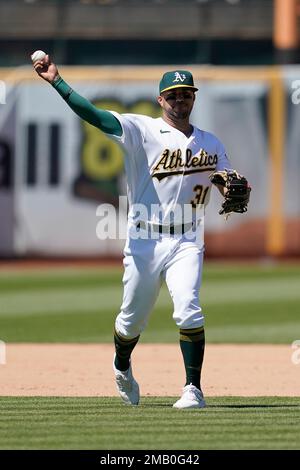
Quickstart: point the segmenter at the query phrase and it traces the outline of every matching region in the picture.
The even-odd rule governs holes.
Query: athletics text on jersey
[[[220,141],[212,134],[194,127],[192,135],[188,138],[180,131],[170,126],[161,118],[153,118],[141,115],[129,114],[120,114],[113,112],[121,124],[124,132],[121,137],[109,135],[123,147],[125,152],[125,165],[127,180],[129,207],[129,219],[135,217],[130,208],[137,204],[143,204],[151,215],[151,205],[158,204],[162,207],[159,221],[154,214],[151,221],[163,223],[168,219],[168,215],[178,205],[182,207],[190,204],[194,209],[200,204],[205,206],[209,200],[211,185],[209,175],[214,171],[231,167],[226,155],[224,147]]]

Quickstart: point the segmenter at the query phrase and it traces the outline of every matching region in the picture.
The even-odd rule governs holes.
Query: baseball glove
[[[224,200],[219,214],[228,214],[232,212],[243,213],[247,211],[247,206],[250,198],[250,194],[251,188],[246,178],[238,173],[234,170],[229,170],[225,169],[224,171],[217,171],[211,174],[209,178],[213,184],[222,186],[226,188],[227,190],[224,196]]]

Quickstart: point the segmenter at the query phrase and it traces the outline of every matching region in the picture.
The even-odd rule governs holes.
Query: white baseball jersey
[[[179,328],[198,328],[204,325],[204,317],[199,301],[199,291],[201,283],[204,245],[202,239],[197,238],[197,234],[203,231],[203,224],[200,231],[197,218],[196,235],[192,232],[192,237],[188,237],[189,231],[172,236],[165,234],[156,240],[151,236],[145,239],[134,238],[131,229],[136,226],[136,205],[143,205],[147,208],[146,224],[170,225],[170,213],[177,207],[183,207],[180,216],[184,213],[184,205],[192,206],[197,216],[197,207],[206,205],[209,199],[211,184],[209,176],[214,170],[231,169],[222,143],[212,134],[194,127],[192,135],[188,138],[180,131],[167,124],[162,118],[153,118],[141,115],[113,113],[122,125],[123,132],[121,137],[107,135],[121,144],[125,151],[125,166],[127,177],[129,208],[129,233],[124,250],[124,274],[123,279],[124,287],[123,300],[120,312],[116,319],[115,326],[118,333],[127,338],[137,337],[145,328],[159,292],[162,280],[166,281],[174,306],[173,317]],[[158,214],[151,209],[153,205],[163,210]],[[178,222],[175,217],[171,220],[174,224]]]
[[[113,112],[114,116],[118,119],[123,129],[123,133],[121,137],[109,135],[123,147],[125,152],[125,166],[127,178],[128,199],[129,205],[129,220],[134,217],[133,205],[142,204],[148,209],[149,221],[163,223],[168,219],[168,214],[177,206],[192,205],[193,209],[199,204],[206,205],[209,201],[211,185],[209,175],[216,170],[230,169],[231,167],[223,145],[213,134],[194,127],[192,135],[188,137],[183,133],[165,122],[162,118],[152,118],[144,115],[128,114],[120,114]],[[159,215],[151,209],[151,205],[158,205],[163,209]]]

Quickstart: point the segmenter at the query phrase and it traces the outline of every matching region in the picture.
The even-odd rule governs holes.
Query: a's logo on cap
[[[185,78],[186,80],[186,75],[184,74],[180,74],[179,72],[175,72],[175,77],[173,81],[173,83],[177,82],[181,81],[179,82],[184,82]]]

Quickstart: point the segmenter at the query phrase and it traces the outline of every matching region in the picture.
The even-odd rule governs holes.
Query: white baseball
[[[46,57],[46,53],[45,52],[41,50],[38,50],[34,52],[31,56],[31,57],[32,62],[39,61],[37,60],[42,60]]]

